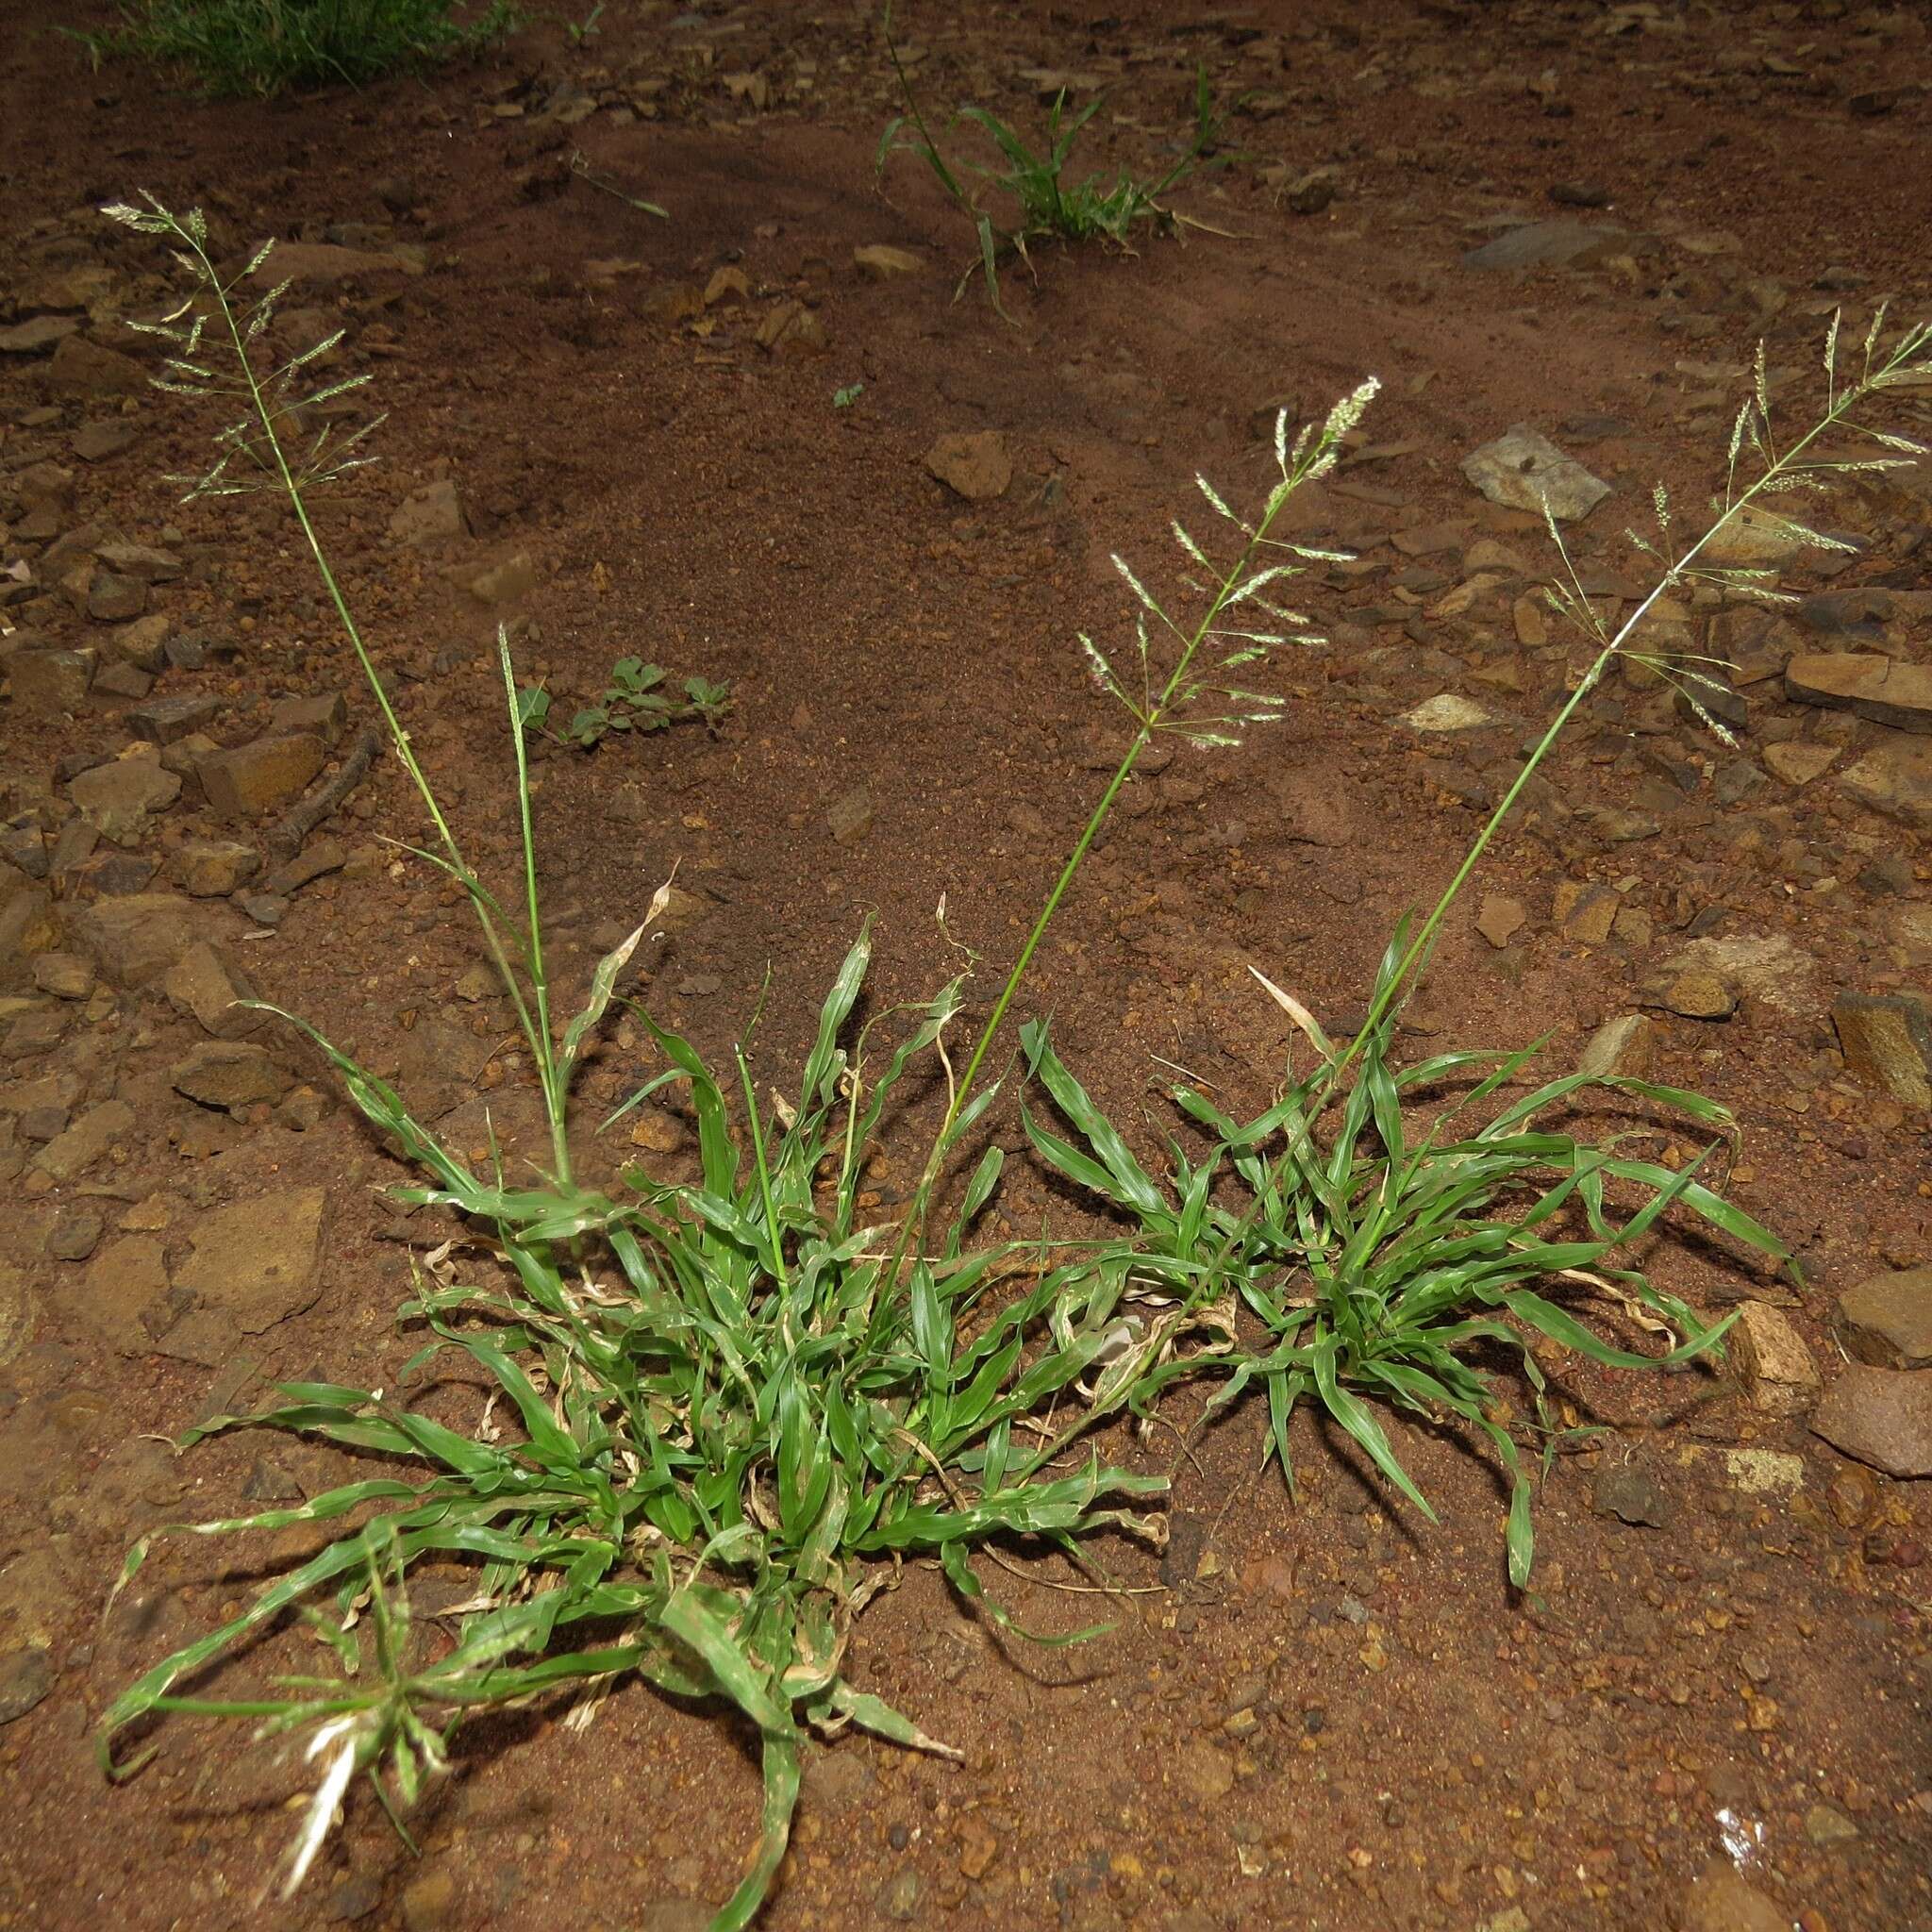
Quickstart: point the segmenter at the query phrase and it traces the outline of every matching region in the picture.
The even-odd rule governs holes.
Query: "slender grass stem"
[[[469,897],[494,967],[508,994],[536,1065],[559,1181],[568,1184],[571,1166],[554,1043],[550,1033],[535,875],[525,749],[506,646],[501,645],[516,749],[529,925],[523,950],[530,971],[535,1008],[533,1012],[480,881],[465,857],[377,669],[311,518],[300,477],[290,461],[276,426],[277,411],[263,389],[230,294],[199,238],[176,223],[172,231],[192,253],[204,282],[213,295],[276,477],[294,514],[321,580],[378,708],[396,752],[423,801],[449,861],[449,869]]]

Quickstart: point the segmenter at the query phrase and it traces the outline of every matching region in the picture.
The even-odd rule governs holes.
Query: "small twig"
[[[269,858],[278,864],[288,864],[297,856],[309,833],[330,815],[369,774],[379,748],[380,738],[375,726],[370,724],[359,732],[334,775],[311,787],[267,836],[265,843]]]

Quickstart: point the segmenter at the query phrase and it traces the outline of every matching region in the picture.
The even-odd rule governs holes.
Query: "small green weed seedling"
[[[140,0],[123,9],[123,25],[103,34],[82,37],[94,56],[132,57],[164,67],[185,67],[208,95],[271,97],[286,91],[341,84],[359,86],[394,73],[408,72],[488,44],[514,27],[518,15],[508,0],[495,0],[467,25],[452,20],[449,0]]]
[[[956,119],[972,123],[991,139],[1003,163],[950,162],[937,143],[891,37],[890,7],[881,29],[908,111],[888,123],[875,156],[875,175],[881,176],[893,155],[906,152],[923,158],[944,192],[975,226],[979,261],[994,310],[1006,317],[1000,295],[999,261],[1012,255],[1031,269],[1029,243],[1050,239],[1074,244],[1099,241],[1131,252],[1130,235],[1141,223],[1171,224],[1174,219],[1159,198],[1208,159],[1203,142],[1218,139],[1220,124],[1214,113],[1204,67],[1197,70],[1195,145],[1161,176],[1142,182],[1123,172],[1071,181],[1067,174],[1080,135],[1103,105],[1097,97],[1069,116],[1063,90],[1051,106],[1044,146],[1037,150],[991,110],[974,105],[961,108]],[[1011,201],[1015,212],[1002,226],[962,180],[962,170]]]
[[[550,693],[540,686],[523,687],[517,693],[524,727],[540,732],[558,743],[591,749],[611,732],[652,732],[682,721],[700,720],[715,733],[732,706],[728,687],[695,676],[684,680],[681,701],[663,689],[666,674],[658,667],[628,655],[612,662],[609,683],[594,704],[578,708],[561,732],[551,728],[547,722],[554,708]]]
[[[1789,1262],[1785,1244],[1699,1176],[1737,1129],[1727,1110],[1691,1093],[1634,1079],[1570,1074],[1509,1099],[1474,1131],[1453,1124],[1517,1080],[1539,1048],[1494,1055],[1459,1050],[1404,1068],[1392,1060],[1393,1029],[1449,909],[1525,787],[1606,671],[1627,653],[1673,684],[1716,732],[1703,695],[1719,688],[1711,660],[1642,655],[1633,643],[1655,602],[1674,587],[1699,582],[1732,595],[1789,604],[1769,570],[1706,562],[1714,537],[1749,509],[1773,535],[1829,552],[1844,544],[1763,505],[1850,475],[1908,466],[1927,453],[1920,442],[1862,422],[1863,408],[1890,390],[1932,382],[1932,324],[1907,328],[1888,343],[1879,308],[1854,373],[1840,367],[1838,320],[1825,339],[1824,414],[1788,442],[1774,423],[1762,348],[1724,458],[1723,488],[1703,534],[1672,558],[1672,508],[1660,487],[1655,494],[1656,536],[1631,539],[1659,567],[1654,587],[1612,635],[1577,579],[1552,517],[1548,528],[1569,579],[1550,591],[1553,607],[1598,649],[1424,922],[1397,928],[1355,1039],[1338,1047],[1297,998],[1255,974],[1317,1056],[1259,1117],[1239,1124],[1189,1088],[1173,1098],[1212,1143],[1196,1165],[1170,1142],[1171,1175],[1155,1182],[1036,1025],[1022,1036],[1031,1069],[1080,1144],[1028,1116],[1032,1144],[1049,1164],[1139,1224],[1140,1232],[1094,1263],[1133,1271],[1181,1307],[1204,1313],[1237,1299],[1265,1329],[1266,1346],[1153,1368],[1134,1406],[1180,1374],[1227,1373],[1214,1408],[1258,1382],[1268,1392],[1271,1452],[1290,1475],[1287,1425],[1296,1401],[1311,1394],[1424,1516],[1430,1507],[1393,1454],[1372,1403],[1471,1424],[1490,1438],[1512,1484],[1507,1552],[1511,1581],[1526,1586],[1533,1557],[1529,1485],[1517,1442],[1496,1416],[1491,1384],[1465,1357],[1497,1345],[1516,1356],[1539,1397],[1543,1381],[1528,1338],[1539,1334],[1607,1366],[1677,1365],[1714,1347],[1729,1322],[1708,1325],[1633,1266],[1607,1266],[1676,1208],[1758,1254]],[[1695,1161],[1676,1170],[1624,1151],[1639,1132],[1591,1146],[1543,1120],[1589,1090],[1673,1113],[1720,1137]],[[1612,1347],[1550,1295],[1581,1288],[1620,1305],[1640,1327],[1674,1338],[1655,1357]],[[1404,1113],[1432,1091],[1469,1078],[1474,1085],[1416,1134]],[[1132,689],[1090,644],[1100,683],[1138,716]],[[1135,583],[1148,614],[1172,629],[1165,608]],[[1191,562],[1207,563],[1197,544],[1175,526]],[[1619,1221],[1617,1196],[1638,1204]]]
[[[639,1008],[662,1065],[605,1124],[658,1091],[680,1088],[695,1126],[699,1177],[672,1183],[634,1169],[610,1194],[577,1182],[566,1113],[576,1071],[669,885],[634,933],[595,966],[580,1011],[558,1024],[543,944],[526,758],[532,707],[498,638],[522,838],[521,906],[512,914],[473,869],[415,755],[310,520],[305,493],[346,467],[325,447],[296,460],[283,444],[305,358],[264,372],[256,356],[278,291],[250,300],[270,247],[231,276],[216,268],[200,214],[176,218],[152,199],[107,212],[174,245],[196,288],[151,331],[172,344],[163,387],[243,407],[191,496],[262,485],[284,492],[435,829],[435,862],[468,894],[526,1048],[548,1130],[548,1162],[532,1176],[478,1170],[353,1056],[286,1013],[327,1056],[355,1105],[422,1175],[403,1198],[450,1212],[457,1230],[399,1312],[433,1338],[399,1383],[445,1352],[468,1361],[509,1423],[463,1425],[396,1392],[318,1381],[284,1383],[266,1411],[202,1422],[182,1441],[250,1425],[291,1430],[382,1458],[383,1470],[286,1507],[155,1532],[210,1536],[307,1524],[340,1524],[337,1540],[132,1683],[106,1713],[103,1759],[127,1727],[168,1710],[236,1715],[276,1736],[302,1730],[320,1776],[283,1872],[285,1895],[308,1873],[352,1781],[366,1774],[386,1805],[408,1803],[447,1763],[454,1735],[471,1711],[640,1677],[675,1694],[729,1701],[758,1728],[764,1778],[763,1829],[741,1881],[711,1923],[729,1932],[756,1915],[784,1855],[799,1787],[801,1737],[860,1728],[917,1750],[947,1749],[845,1674],[853,1621],[909,1559],[928,1558],[984,1616],[1016,1628],[986,1593],[976,1560],[996,1539],[1022,1537],[1073,1557],[1099,1531],[1164,1541],[1167,1478],[1108,1461],[1084,1440],[1124,1407],[1155,1363],[1229,1344],[1216,1318],[1178,1307],[1145,1308],[1129,1262],[1072,1263],[1052,1248],[969,1245],[1004,1163],[996,1144],[955,1173],[1002,1085],[976,1079],[1035,951],[1109,809],[1157,731],[1211,743],[1279,708],[1195,662],[1204,650],[1248,662],[1283,639],[1232,629],[1298,566],[1268,531],[1297,485],[1330,469],[1372,390],[1366,386],[1289,450],[1235,575],[1210,599],[1166,678],[1144,680],[1130,744],[1038,917],[959,1075],[946,1045],[962,986],[855,1025],[871,948],[863,934],[841,966],[790,1095],[758,1096],[743,1043],[722,1071]],[[949,1098],[913,1201],[896,1226],[864,1223],[862,1178],[894,1120],[901,1081],[938,1063]],[[179,1687],[288,1613],[306,1616],[336,1657],[337,1676],[287,1675],[253,1697],[198,1696]],[[425,1559],[469,1563],[476,1577],[449,1652],[425,1664],[408,1642],[409,1567]],[[646,702],[657,689],[641,665],[623,688]],[[128,1555],[124,1582],[146,1561],[153,1535]]]

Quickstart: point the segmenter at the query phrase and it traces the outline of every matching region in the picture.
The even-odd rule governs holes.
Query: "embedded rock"
[[[1866,1365],[1893,1370],[1932,1369],[1932,1264],[1870,1277],[1839,1297],[1839,1333],[1848,1353]]]
[[[221,1363],[233,1351],[236,1332],[253,1336],[310,1307],[318,1296],[325,1191],[318,1187],[279,1191],[233,1204],[205,1215],[192,1231],[193,1255],[175,1272],[175,1285],[192,1304],[159,1341],[165,1352],[192,1360]]]
[[[1010,485],[1014,467],[1003,438],[995,431],[984,431],[970,435],[955,434],[940,437],[925,453],[924,463],[928,473],[963,499],[976,502],[1001,497]]]
[[[1914,825],[1932,828],[1932,747],[1902,737],[1878,745],[1840,775],[1839,784],[1859,801],[1876,810]]]
[[[319,773],[325,758],[323,740],[310,732],[260,739],[204,757],[195,768],[210,807],[228,817],[257,817],[294,800]]]
[[[119,758],[77,775],[69,786],[70,796],[76,808],[107,840],[125,847],[137,845],[148,828],[151,816],[174,804],[181,790],[181,778],[163,769],[156,746],[142,742]]]
[[[1465,475],[1491,502],[1541,516],[1546,508],[1558,522],[1580,520],[1612,492],[1607,485],[1529,426],[1520,423],[1497,439],[1473,452],[1461,464]]]
[[[105,978],[122,988],[137,988],[161,976],[194,942],[208,936],[208,915],[188,898],[169,891],[151,891],[98,899],[74,915],[74,936],[92,956]]]
[[[1861,717],[1908,732],[1932,735],[1932,666],[1900,662],[1875,652],[1842,652],[1795,657],[1788,662],[1784,675],[1786,693],[1796,701],[1825,708],[1846,709]]]
[[[1811,1430],[1844,1454],[1897,1478],[1932,1476],[1932,1374],[1917,1370],[1888,1370],[1857,1363],[1846,1368],[1833,1383],[1810,1419]]]
[[[201,1105],[236,1113],[255,1105],[274,1105],[294,1085],[294,1076],[260,1046],[238,1041],[214,1041],[200,1046],[171,1068],[170,1080],[175,1091]]]
[[[467,524],[454,479],[441,477],[410,491],[391,517],[389,526],[391,541],[409,547],[425,547],[467,537]]]
[[[1833,1002],[1832,1016],[1848,1070],[1865,1085],[1885,1092],[1909,1108],[1932,1108],[1932,1020],[1924,1002],[1910,995],[1868,996],[1843,992]]]
[[[918,274],[924,267],[921,258],[911,252],[887,244],[869,244],[856,247],[853,256],[854,266],[873,279],[883,282]]]
[[[1780,1309],[1760,1301],[1743,1302],[1728,1339],[1732,1365],[1753,1407],[1770,1414],[1788,1416],[1806,1412],[1818,1399],[1820,1378],[1808,1348],[1787,1316]]]
[[[171,1004],[192,1016],[208,1035],[221,1040],[235,1040],[259,1029],[267,1016],[240,1003],[253,1000],[256,992],[246,977],[230,963],[222,950],[205,941],[191,946],[162,975],[161,988]]]
[[[1463,266],[1479,270],[1501,271],[1543,268],[1589,268],[1648,245],[1646,240],[1613,226],[1588,225],[1566,219],[1551,219],[1511,227],[1462,257]]]

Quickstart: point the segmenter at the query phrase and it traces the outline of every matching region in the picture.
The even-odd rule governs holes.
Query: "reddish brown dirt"
[[[1125,638],[1114,549],[1159,568],[1166,522],[1203,469],[1232,494],[1268,475],[1251,415],[1284,397],[1315,413],[1369,371],[1373,448],[1328,491],[1321,533],[1376,567],[1310,577],[1301,599],[1334,641],[1282,667],[1293,721],[1236,751],[1156,758],[1129,794],[1042,955],[1025,1002],[1151,1154],[1165,1124],[1154,1055],[1258,1106],[1286,1043],[1244,967],[1290,983],[1320,1013],[1357,1011],[1397,914],[1439,891],[1530,723],[1560,695],[1566,645],[1518,649],[1515,581],[1430,615],[1488,537],[1545,568],[1528,520],[1489,510],[1458,475],[1467,450],[1520,420],[1578,455],[1618,497],[1578,529],[1585,572],[1638,576],[1619,536],[1658,475],[1701,503],[1753,341],[1804,372],[1838,303],[1928,307],[1924,16],[1907,8],[1253,5],[1182,22],[1132,0],[1085,22],[1037,6],[979,19],[920,10],[916,74],[934,107],[974,99],[1032,127],[1036,67],[1106,82],[1094,163],[1165,163],[1185,133],[1196,61],[1247,153],[1174,205],[1206,225],[1135,256],[1041,250],[1005,278],[1013,326],[975,285],[949,301],[971,236],[912,162],[876,191],[871,157],[892,103],[882,50],[859,9],[611,7],[577,46],[535,26],[479,66],[265,108],[195,104],[134,70],[92,73],[18,0],[0,7],[6,288],[79,260],[111,271],[110,307],[150,312],[162,289],[148,243],[104,232],[91,206],[144,188],[208,206],[224,242],[325,237],[418,244],[427,270],[352,280],[315,296],[391,412],[381,467],[323,501],[324,531],[408,719],[478,849],[512,851],[491,614],[446,571],[525,553],[534,588],[499,614],[561,692],[593,690],[615,655],[731,682],[737,704],[716,740],[682,728],[541,769],[539,839],[563,977],[572,986],[675,862],[702,911],[651,956],[646,996],[709,1051],[750,1018],[770,961],[760,1070],[781,1085],[834,964],[875,914],[880,1003],[928,991],[957,961],[932,920],[984,956],[982,999],[1112,762],[1115,721],[1083,683],[1072,633]],[[854,1674],[968,1755],[962,1769],[851,1740],[813,1757],[772,1931],[892,1924],[1170,1929],[1649,1927],[1675,1923],[1728,1836],[1751,1882],[1812,1932],[1932,1926],[1932,1733],[1925,1718],[1931,1512],[1912,1487],[1872,1476],[1705,1374],[1558,1378],[1613,1433],[1557,1460],[1539,1504],[1540,1592],[1508,1590],[1487,1466],[1446,1440],[1395,1428],[1442,1521],[1431,1528],[1305,1417],[1301,1491],[1256,1474],[1259,1416],[1241,1410],[1194,1445],[1164,1562],[1126,1546],[1102,1559],[1145,1586],[1113,1637],[1071,1653],[1013,1650],[916,1570],[863,1620]],[[240,1599],[206,1545],[166,1547],[105,1623],[105,1588],[132,1535],[156,1522],[246,1507],[242,1490],[337,1480],[345,1458],[232,1437],[175,1463],[147,1437],[317,1365],[342,1381],[392,1379],[416,1340],[392,1328],[406,1253],[378,1187],[401,1177],[341,1107],[304,1132],[199,1109],[165,1070],[200,1038],[152,991],[96,998],[9,1081],[73,1075],[71,1106],[128,1101],[135,1120],[96,1168],[53,1184],[8,1114],[4,1259],[26,1272],[31,1335],[0,1371],[0,1644],[40,1650],[53,1688],[0,1734],[0,1925],[646,1926],[704,1923],[755,1832],[757,1776],[742,1737],[717,1713],[630,1688],[582,1736],[536,1710],[466,1734],[457,1775],[418,1819],[421,1862],[363,1803],[302,1901],[251,1904],[291,1824],[299,1770],[238,1731],[177,1722],[125,1789],[93,1768],[92,1733],[111,1694]],[[1560,1064],[1697,932],[1787,938],[1810,964],[1790,1007],[1750,991],[1720,1024],[1660,1016],[1659,1074],[1737,1109],[1745,1134],[1734,1191],[1810,1265],[1791,1314],[1829,1378],[1833,1295],[1884,1265],[1932,1260],[1932,1124],[1846,1072],[1828,1018],[1837,992],[1924,985],[1927,961],[1895,936],[1932,878],[1923,836],[1824,779],[1800,791],[1702,737],[1652,686],[1614,680],[1452,921],[1416,1043],[1513,1046],[1546,1031]],[[0,404],[0,488],[50,457],[78,473],[67,515],[196,559],[156,593],[180,628],[233,639],[242,653],[156,693],[221,696],[224,742],[289,693],[366,699],[281,511],[271,500],[178,508],[154,479],[199,462],[208,424],[165,398],[48,397],[36,363],[9,358]],[[402,774],[387,765],[325,832],[351,849],[246,951],[263,995],[310,1017],[378,1065],[439,1081],[459,1140],[528,1125],[497,1008],[453,997],[475,962],[462,910],[376,837],[421,837]],[[63,1215],[158,1227],[165,1246],[198,1210],[298,1183],[325,1186],[330,1227],[322,1293],[216,1371],[105,1353],[75,1313],[85,1267],[48,1257]],[[1609,198],[1581,213],[1657,240],[1589,270],[1486,275],[1459,263],[1574,181]],[[124,700],[62,722],[0,712],[8,811],[60,824],[56,766],[125,742]],[[1833,507],[1869,546],[1838,583],[1922,587],[1929,556],[1924,483]],[[993,429],[1016,475],[1004,496],[963,503],[926,474],[935,437]],[[1684,1242],[1650,1257],[1658,1277],[1713,1307],[1777,1291],[1761,1271]],[[397,547],[388,518],[410,487],[456,478],[474,534],[444,554]],[[1878,729],[1750,691],[1754,733],[1842,746],[1841,769]],[[1521,722],[1459,741],[1420,741],[1394,720],[1451,689]],[[1634,921],[1582,944],[1552,920],[1565,881],[1612,882]],[[1086,1622],[1089,1602],[1041,1587],[1071,1574],[1025,1559],[997,1582],[1026,1620]],[[1592,1507],[1596,1482],[1625,1463],[1655,1485],[1660,1526],[1630,1526]],[[1797,1491],[1747,1492],[1730,1452],[1770,1448],[1804,1460]],[[782,301],[822,324],[824,353],[769,352],[755,333]],[[1332,203],[1298,215],[1264,170],[1333,169]],[[1016,1165],[1001,1212],[1025,1227],[1068,1205]],[[124,410],[138,431],[125,451],[75,461],[76,426]],[[854,246],[907,246],[925,272],[883,286],[851,266]],[[1503,949],[1474,926],[1482,892],[1516,897],[1528,923]],[[862,782],[874,822],[836,843],[826,808]],[[625,1033],[588,1083],[591,1104],[635,1078]],[[699,313],[685,299],[724,265],[752,295]],[[184,797],[146,843],[157,859],[208,816]],[[1445,550],[1403,554],[1392,533],[1460,519]],[[668,223],[573,176],[580,150],[598,179],[666,206]],[[1895,625],[1886,648],[1924,662],[1924,616]],[[1172,1438],[1117,1446],[1165,1467]]]

